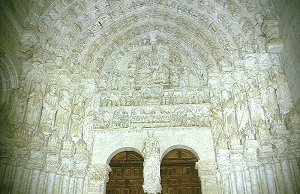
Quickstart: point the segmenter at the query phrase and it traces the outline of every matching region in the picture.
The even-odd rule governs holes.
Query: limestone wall
[[[280,32],[284,45],[282,53],[282,58],[284,69],[287,75],[289,86],[294,104],[300,97],[300,48],[300,0],[289,0],[288,1],[282,0],[273,0],[273,4],[276,12],[279,17],[279,28]]]
[[[70,192],[87,193],[104,193],[109,171],[109,159],[120,150],[132,149],[142,153],[144,159],[144,190],[148,193],[159,193],[161,189],[159,169],[160,160],[165,153],[173,148],[180,147],[191,149],[200,159],[196,164],[204,193],[296,193],[299,189],[299,172],[296,160],[299,153],[299,118],[289,113],[292,103],[280,55],[282,44],[278,29],[278,21],[274,15],[262,15],[252,1],[231,2],[227,1],[155,0],[101,1],[76,1],[58,0],[48,6],[44,1],[33,1],[26,20],[19,21],[21,12],[14,16],[17,23],[24,23],[32,30],[22,30],[22,37],[12,37],[21,42],[20,47],[9,46],[10,38],[4,45],[20,55],[22,66],[19,88],[13,91],[9,105],[9,123],[1,133],[0,162],[1,180],[0,189],[10,193],[66,193]]]

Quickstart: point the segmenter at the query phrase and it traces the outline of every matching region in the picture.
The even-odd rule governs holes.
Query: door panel
[[[143,182],[143,158],[138,153],[129,151],[125,151],[127,152],[122,152],[118,154],[112,159],[110,163],[110,167],[112,168],[112,172],[109,175],[109,180],[107,184],[106,194],[144,194],[142,186]]]
[[[192,153],[187,150],[180,149],[176,149],[168,153],[164,158],[161,165],[161,182],[163,189],[161,194],[200,194],[201,192],[200,181],[198,176],[198,172],[195,168],[195,164],[198,160]]]

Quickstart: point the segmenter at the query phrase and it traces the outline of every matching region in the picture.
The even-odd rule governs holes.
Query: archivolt
[[[0,102],[0,107],[2,106],[8,101],[9,97],[10,90],[18,87],[18,78],[16,70],[14,67],[14,65],[12,63],[3,51],[0,48],[0,72],[1,90],[2,92]]]
[[[241,52],[254,52],[250,50],[241,50],[242,45],[247,42],[250,45],[255,43],[256,32],[259,31],[259,25],[255,25],[253,14],[251,11],[252,4],[246,1],[239,4],[213,1],[197,5],[197,9],[192,8],[187,1],[153,1],[153,3],[146,1],[134,1],[125,2],[121,1],[112,1],[108,2],[104,1],[88,2],[84,3],[79,0],[67,5],[62,6],[68,7],[63,11],[55,4],[42,15],[40,28],[45,31],[49,32],[45,41],[63,42],[65,47],[69,48],[64,52],[64,58],[71,58],[86,62],[88,57],[91,59],[91,55],[99,52],[95,51],[95,48],[103,50],[107,44],[111,46],[112,40],[119,40],[122,35],[126,35],[132,27],[136,30],[143,30],[144,24],[152,22],[152,30],[161,30],[159,28],[169,28],[167,32],[178,31],[182,34],[185,39],[181,38],[181,42],[198,42],[200,46],[194,49],[202,52],[204,56],[211,55],[216,61],[221,60],[224,55],[227,59],[231,54],[235,57]],[[55,15],[49,18],[49,16],[53,11],[57,11]],[[61,50],[58,46],[54,46],[53,50]],[[47,17],[51,21],[45,22]],[[63,41],[68,38],[70,41]],[[136,31],[136,35],[141,33]]]

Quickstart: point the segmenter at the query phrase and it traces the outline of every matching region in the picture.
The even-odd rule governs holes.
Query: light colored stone
[[[144,193],[161,193],[160,162],[169,151],[177,148],[186,149],[195,154],[199,161],[195,164],[201,183],[202,193],[293,193],[299,191],[299,169],[295,159],[299,157],[299,111],[292,109],[292,102],[297,94],[282,68],[287,69],[280,55],[291,56],[292,61],[299,59],[287,53],[285,40],[292,41],[290,37],[280,37],[281,20],[276,17],[270,1],[247,1],[141,0],[104,1],[64,0],[42,1],[32,0],[26,18],[22,19],[8,11],[3,12],[6,19],[13,24],[10,30],[17,31],[20,70],[16,71],[7,54],[7,49],[0,53],[1,97],[0,122],[7,120],[1,133],[0,143],[1,147],[0,163],[1,171],[0,189],[8,193],[105,193],[110,171],[109,161],[121,151],[136,151],[144,157]],[[0,5],[1,10],[9,5],[9,9],[26,5],[13,3]],[[21,20],[28,29],[20,31],[21,27]],[[15,82],[16,73],[19,72],[19,80]],[[23,13],[17,8],[17,14]],[[289,68],[288,75],[292,74]]]

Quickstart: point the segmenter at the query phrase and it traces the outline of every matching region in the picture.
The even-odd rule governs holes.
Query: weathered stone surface
[[[292,108],[297,93],[293,89],[290,95],[288,82],[293,82],[285,75],[286,59],[282,60],[280,53],[287,57],[285,40],[291,41],[292,39],[280,36],[280,24],[269,1],[222,1],[206,0],[202,1],[186,0],[128,0],[117,1],[113,0],[77,1],[69,0],[33,1],[25,19],[18,18],[24,13],[19,9],[25,8],[25,4],[8,3],[1,5],[1,9],[8,6],[10,10],[4,11],[5,15],[14,25],[13,29],[23,29],[18,22],[26,27],[13,42],[18,42],[18,58],[21,69],[15,70],[5,54],[9,40],[4,42],[5,48],[1,55],[1,99],[0,121],[8,120],[1,128],[0,149],[1,190],[9,192],[40,193],[104,193],[110,172],[109,161],[116,153],[129,149],[139,151],[144,156],[144,193],[161,193],[160,161],[167,152],[175,148],[191,149],[199,158],[195,166],[198,171],[203,193],[292,193],[299,190],[299,172],[296,160],[299,156],[299,111]],[[16,71],[20,74],[18,82],[11,80],[16,77]],[[8,13],[18,9],[15,16]]]

